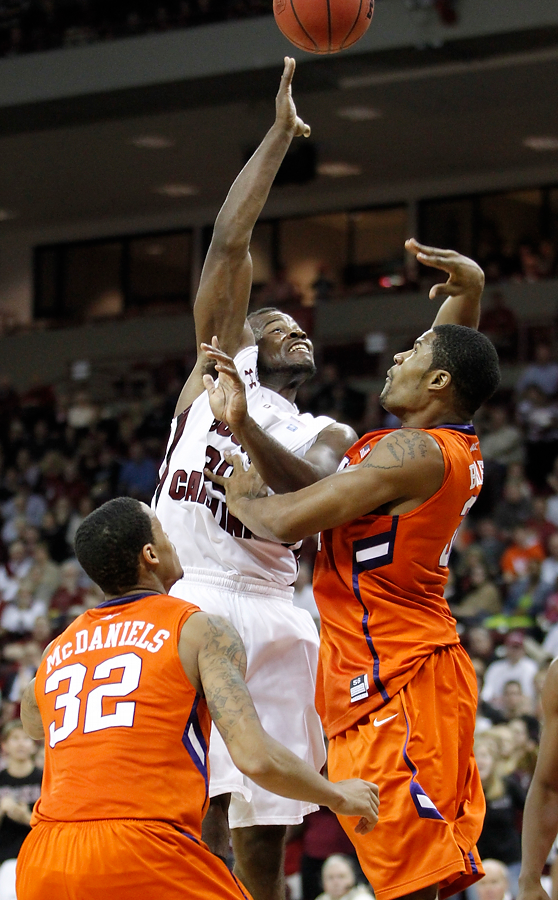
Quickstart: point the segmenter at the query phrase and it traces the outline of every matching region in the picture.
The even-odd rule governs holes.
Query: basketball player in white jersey
[[[315,373],[311,342],[293,319],[277,310],[260,311],[246,320],[253,273],[249,249],[252,230],[293,137],[309,135],[310,130],[298,116],[290,93],[295,61],[287,58],[276,102],[276,120],[265,139],[235,181],[218,216],[194,306],[198,359],[179,398],[153,507],[175,545],[185,574],[171,593],[197,604],[205,611],[228,617],[239,631],[248,651],[247,682],[265,730],[319,770],[325,761],[321,726],[314,708],[314,689],[319,639],[310,614],[293,606],[293,583],[297,575],[296,549],[255,538],[227,511],[223,490],[204,477],[204,468],[220,475],[230,469],[223,454],[234,449],[253,461],[273,492],[294,491],[333,473],[357,434],[329,418],[299,414],[294,402],[298,387]],[[222,741],[214,728],[210,752],[212,804],[205,823],[204,838],[218,856],[228,854],[227,805],[232,794],[229,815],[237,874],[256,900],[284,900],[283,853],[286,825],[299,823],[314,806],[277,797],[260,788],[236,770]],[[201,346],[216,337],[221,351],[233,358],[247,391],[247,413],[234,431],[213,416],[202,377],[215,369]]]

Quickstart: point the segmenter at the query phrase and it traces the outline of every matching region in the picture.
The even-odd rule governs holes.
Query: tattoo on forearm
[[[402,430],[392,436],[381,445],[377,445],[364,463],[364,467],[383,469],[402,468],[406,458],[415,459],[417,452],[423,459],[427,454],[427,445],[423,431],[406,431]],[[392,458],[389,462],[385,460],[378,462],[378,455],[384,455],[384,448],[388,451]]]
[[[218,725],[226,743],[232,731],[241,718],[257,719],[257,715],[244,681],[246,666],[246,652],[240,636],[232,626],[224,620],[213,616],[209,616],[204,645],[199,655],[200,670],[204,684],[206,700],[211,717]]]

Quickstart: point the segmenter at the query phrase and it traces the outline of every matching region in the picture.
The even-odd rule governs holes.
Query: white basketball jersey
[[[190,407],[173,420],[166,456],[161,466],[159,483],[152,504],[163,527],[175,545],[182,565],[186,569],[213,570],[220,574],[244,576],[248,581],[260,580],[290,586],[296,578],[297,567],[293,548],[256,537],[227,510],[223,489],[205,478],[203,472],[205,467],[220,475],[230,474],[231,468],[224,458],[225,451],[241,453],[247,465],[248,458],[227,426],[213,417],[205,390]],[[314,417],[310,414],[300,414],[296,406],[275,392],[262,386],[257,377],[257,346],[242,349],[235,359],[237,369],[246,386],[248,412],[261,428],[297,456],[303,457],[313,444],[320,432],[335,420],[325,416]]]

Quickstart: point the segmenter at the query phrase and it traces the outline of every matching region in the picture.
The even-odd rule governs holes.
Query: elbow
[[[215,223],[211,244],[211,251],[227,259],[242,258],[249,252],[250,232],[248,232],[235,221],[235,217],[220,214]]]
[[[275,767],[269,754],[263,753],[252,752],[242,759],[240,763],[235,761],[237,766],[244,775],[259,785],[264,785],[267,780],[275,771]]]

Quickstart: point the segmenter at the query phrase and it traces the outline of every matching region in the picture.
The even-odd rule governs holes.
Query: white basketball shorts
[[[173,586],[171,594],[198,605],[203,611],[227,618],[237,629],[246,647],[247,657],[246,681],[264,729],[319,772],[326,762],[322,727],[314,705],[315,682],[319,644],[317,629],[309,613],[292,605],[292,588],[250,582],[238,575],[223,576],[210,570],[186,570],[183,578]],[[229,818],[230,828],[258,825],[298,825],[305,815],[318,809],[314,804],[280,797],[259,787],[236,768],[217,729],[213,725],[210,746],[210,797],[232,793]]]

